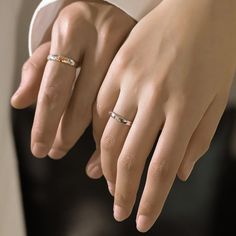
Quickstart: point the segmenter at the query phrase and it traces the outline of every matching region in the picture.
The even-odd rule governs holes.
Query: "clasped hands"
[[[226,105],[236,66],[236,38],[235,27],[231,22],[236,22],[231,5],[221,1],[202,1],[164,0],[138,23],[121,10],[107,3],[99,1],[77,1],[63,8],[54,23],[52,31],[47,43],[40,45],[23,67],[21,84],[12,98],[11,102],[14,107],[20,109],[37,103],[32,132],[31,144],[32,152],[36,157],[41,158],[48,156],[54,159],[60,159],[73,147],[90,123],[93,122],[93,131],[96,144],[96,150],[88,163],[86,170],[90,178],[100,178],[103,174],[107,181],[109,190],[114,197],[114,216],[116,220],[122,221],[129,217],[133,208],[145,164],[159,134],[159,138],[149,165],[146,181],[137,214],[137,229],[142,232],[148,232],[160,214],[168,194],[177,175],[182,180],[187,180],[196,162],[208,149]],[[80,74],[76,73],[76,69],[65,64],[47,60],[48,54],[56,54],[73,58],[80,63]],[[111,110],[133,122],[131,126],[127,126],[110,117]]]

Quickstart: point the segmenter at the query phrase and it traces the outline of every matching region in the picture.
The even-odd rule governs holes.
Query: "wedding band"
[[[60,62],[61,63],[77,68],[79,64],[74,60],[70,58],[64,56],[58,55],[49,55],[47,58],[48,61]]]
[[[110,117],[121,123],[125,125],[130,126],[132,125],[132,122],[128,120],[122,116],[112,111],[113,112],[109,112]]]

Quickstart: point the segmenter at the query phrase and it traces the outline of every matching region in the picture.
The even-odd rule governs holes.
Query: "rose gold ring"
[[[128,120],[122,116],[112,111],[113,112],[109,112],[110,117],[119,122],[120,123],[121,123],[125,125],[130,126],[132,125],[132,122]]]
[[[56,55],[52,54],[48,56],[47,59],[49,61],[59,62],[76,68],[79,66],[79,63],[71,58],[59,55]]]

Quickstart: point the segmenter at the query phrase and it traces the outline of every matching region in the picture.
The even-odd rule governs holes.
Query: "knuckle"
[[[130,62],[130,55],[132,55],[132,53],[130,49],[126,48],[121,48],[123,49],[119,52],[118,53],[114,60],[114,66],[117,70],[118,71],[124,71],[128,64],[129,66]]]
[[[34,142],[45,143],[47,142],[47,137],[43,131],[43,130],[38,127],[33,127],[32,132],[32,136],[34,140]]]
[[[73,3],[68,6],[68,11],[71,12],[71,9],[76,9],[76,11],[74,11],[74,14],[78,15],[78,13],[82,15],[85,19],[86,16],[88,18],[92,13],[91,6],[86,2],[82,1],[78,1],[74,3]]]
[[[65,21],[68,23],[72,23],[72,22],[76,23],[82,19],[82,20],[85,19],[85,12],[87,12],[89,11],[88,6],[86,3],[82,2],[76,2],[78,3],[73,3],[65,7],[59,12],[58,19],[64,21]]]
[[[42,96],[39,97],[38,102],[41,103],[45,104],[45,105],[50,107],[52,110],[54,107],[56,103],[57,105],[58,100],[60,96],[60,94],[56,86],[51,85],[46,87],[44,92]]]
[[[109,116],[108,114],[109,110],[109,104],[101,100],[103,100],[102,98],[103,96],[99,94],[98,93],[97,101],[93,108],[93,110],[94,114],[95,114],[100,117],[104,117],[104,114],[106,114],[106,117],[108,120]]]
[[[162,181],[167,181],[170,177],[170,168],[168,164],[166,163],[154,162],[150,165],[149,174],[150,178],[153,179],[160,179]]]
[[[181,119],[185,116],[189,115],[191,111],[192,105],[190,99],[183,93],[184,94],[179,94],[177,98],[173,98],[172,102],[178,103],[175,108],[176,114],[178,114],[179,119]]]
[[[135,173],[137,173],[138,167],[137,169],[137,165],[135,161],[135,156],[132,154],[126,154],[125,156],[121,156],[118,161],[118,164],[119,168],[120,168],[125,171],[131,175]]]
[[[167,90],[168,92],[167,85],[167,75],[160,75],[160,73],[157,77],[157,79],[152,82],[150,88],[149,88],[152,92],[154,94],[159,94],[160,97],[166,97],[167,95]]]
[[[128,208],[130,208],[131,203],[132,205],[133,198],[131,194],[118,191],[115,194],[115,203],[120,206],[127,209]]]
[[[113,34],[111,33],[112,29],[111,26],[109,24],[105,24],[99,31],[99,37],[104,44],[107,45],[107,43],[111,43],[110,42],[113,37],[112,38]]]
[[[111,135],[106,133],[102,136],[101,143],[101,147],[102,151],[109,152],[113,151],[115,148],[115,138]]]
[[[140,208],[140,212],[143,212],[141,213],[147,216],[150,216],[151,218],[155,216],[155,215],[159,215],[160,214],[160,210],[158,211],[156,202],[152,202],[147,200],[143,200],[145,201],[142,201]]]
[[[74,28],[74,24],[70,23],[69,24],[69,20],[67,21],[61,20],[57,20],[54,25],[53,27],[53,31],[52,38],[55,39],[60,40],[59,43],[65,42],[63,43],[68,43],[68,42],[71,38],[75,38],[77,33],[75,29]]]
[[[26,71],[33,70],[34,71],[38,71],[39,69],[39,68],[36,63],[35,63],[30,59],[28,60],[23,64],[22,69],[22,73],[24,73]]]
[[[120,37],[121,39],[121,29],[118,29],[118,27],[114,27],[115,23],[116,22],[114,22],[107,20],[99,30],[98,33],[100,39],[103,43],[106,46],[112,42],[119,40]]]
[[[157,81],[145,84],[144,88],[146,93],[145,93],[147,98],[150,103],[150,107],[151,106],[155,107],[158,101],[159,103],[165,104],[168,100],[169,96],[168,95],[168,90],[166,89],[166,85],[165,81],[160,79],[160,81]]]
[[[64,37],[68,38],[69,39],[76,34],[77,36],[77,32],[78,32],[86,27],[87,27],[87,21],[85,16],[85,12],[86,4],[81,2],[78,3],[70,5],[61,10],[54,24],[53,30],[54,30]],[[73,9],[73,10],[70,9],[74,8]],[[76,11],[75,9],[76,6]]]

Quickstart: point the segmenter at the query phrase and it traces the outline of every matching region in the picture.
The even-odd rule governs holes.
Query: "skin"
[[[173,0],[165,0],[137,24],[122,47],[118,50],[135,23],[123,13],[113,20],[111,24],[103,10],[99,7],[95,9],[96,14],[89,8],[83,8],[71,15],[76,6],[63,10],[53,28],[51,43],[44,44],[38,49],[24,68],[21,90],[12,100],[13,106],[17,108],[26,107],[34,102],[39,90],[35,120],[32,131],[32,153],[38,157],[50,156],[56,160],[65,155],[78,139],[91,121],[93,108],[93,126],[97,148],[88,165],[87,172],[90,177],[97,178],[104,174],[109,186],[109,190],[114,197],[114,216],[119,222],[129,217],[136,199],[136,195],[146,159],[152,148],[159,133],[161,133],[150,163],[145,186],[137,215],[137,229],[142,232],[148,231],[159,216],[176,175],[184,181],[188,178],[196,162],[208,149],[227,102],[236,66],[236,17],[234,13],[236,9],[236,1],[204,0],[195,1]],[[82,58],[82,70],[72,94],[70,93],[75,77],[75,70],[55,63],[42,61],[48,54],[49,50],[53,53],[60,53],[76,59]],[[125,126],[110,118],[108,112],[112,110],[134,122],[131,127]],[[114,30],[114,24],[118,24],[114,34],[106,34],[115,36],[104,41],[104,25],[110,25],[109,30]],[[105,79],[99,91],[95,105],[94,100],[105,75]],[[88,44],[88,39],[98,38],[92,44]],[[125,25],[127,28],[117,37]],[[83,15],[86,20],[81,19],[78,15]],[[73,46],[71,42],[81,42]],[[71,22],[75,22],[73,28]],[[121,22],[124,15],[124,22]]]
[[[54,159],[58,159],[64,156],[74,145],[91,122],[92,118],[92,107],[95,101],[99,89],[111,62],[120,47],[136,23],[136,22],[121,10],[109,4],[99,1],[88,1],[84,2],[79,1],[70,4],[61,11],[52,28],[52,35],[50,41],[40,46],[23,66],[21,85],[10,101],[13,107],[20,109],[30,106],[37,101],[36,109],[31,138],[31,146],[32,152],[37,158],[42,158],[48,155]],[[54,54],[65,55],[79,62],[81,69],[79,76],[76,78],[76,69],[67,65],[46,60],[48,54]],[[102,175],[101,171],[96,174],[96,170],[92,170],[93,174],[100,177]]]
[[[236,67],[236,6],[235,1],[205,1],[165,0],[155,9],[140,21],[133,30],[117,54],[112,63],[100,90],[94,108],[93,124],[95,138],[98,148],[96,152],[101,159],[103,173],[108,182],[110,192],[114,197],[114,217],[119,221],[123,221],[131,214],[135,201],[145,163],[159,133],[161,133],[149,166],[146,181],[137,215],[137,229],[143,233],[150,229],[159,216],[172,185],[177,175],[184,181],[188,178],[196,162],[208,149],[224,110],[226,106]],[[126,126],[109,117],[108,111],[113,111],[134,122],[131,127]]]

